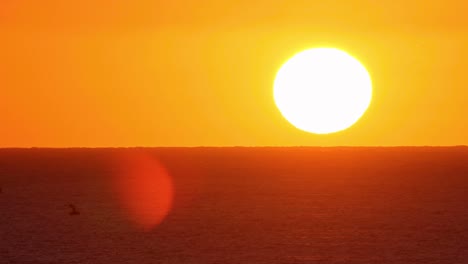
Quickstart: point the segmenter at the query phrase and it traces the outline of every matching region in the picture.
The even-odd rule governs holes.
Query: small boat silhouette
[[[67,205],[71,208],[71,212],[68,214],[73,215],[79,215],[80,213],[75,206],[76,205],[71,204]]]

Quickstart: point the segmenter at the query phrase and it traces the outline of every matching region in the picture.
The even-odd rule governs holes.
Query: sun
[[[274,81],[274,100],[281,113],[292,125],[301,130],[318,134],[327,134],[345,130],[357,122],[366,111],[370,104],[372,97],[372,84],[370,76],[365,67],[356,59],[344,51],[334,48],[313,48],[301,52],[295,55],[282,65],[278,72]]]

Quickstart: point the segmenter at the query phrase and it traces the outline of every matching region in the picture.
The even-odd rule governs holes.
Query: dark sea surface
[[[204,263],[208,264],[273,263],[428,263],[447,264],[468,263],[468,147],[446,148],[169,148],[145,149],[0,149],[0,263],[136,263]],[[152,174],[141,177],[135,173],[155,172],[154,167],[143,162],[142,169],[126,174],[121,171],[122,163],[142,155],[154,161],[157,168],[164,167],[170,179],[171,192],[157,188],[167,188],[167,181],[160,180],[151,186]],[[140,185],[142,190],[127,191],[121,175],[128,175],[129,189]],[[76,206],[80,215],[70,215],[69,203]],[[153,214],[145,209],[162,212]],[[143,193],[153,187],[153,193]]]

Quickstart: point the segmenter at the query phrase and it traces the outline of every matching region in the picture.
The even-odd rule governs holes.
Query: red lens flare
[[[156,159],[148,154],[137,152],[132,152],[118,157],[116,183],[117,191],[121,204],[132,221],[145,230],[148,231],[159,225],[165,219],[172,207],[174,195],[173,183],[169,174],[162,164]]]

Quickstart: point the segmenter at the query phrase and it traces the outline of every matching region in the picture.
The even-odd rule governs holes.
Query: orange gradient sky
[[[468,3],[452,0],[438,1],[377,1],[363,0],[335,1],[266,1],[262,0],[220,1],[195,0],[177,1],[90,0],[78,1],[48,0],[3,0],[0,5],[0,147],[88,147],[111,146],[186,146],[329,145],[468,145],[468,43]],[[282,117],[273,102],[272,87],[275,74],[283,62],[298,51],[317,46],[331,46],[343,49],[357,57],[368,69],[373,79],[374,95],[370,108],[361,120],[349,129],[332,135],[314,135],[297,130]]]

